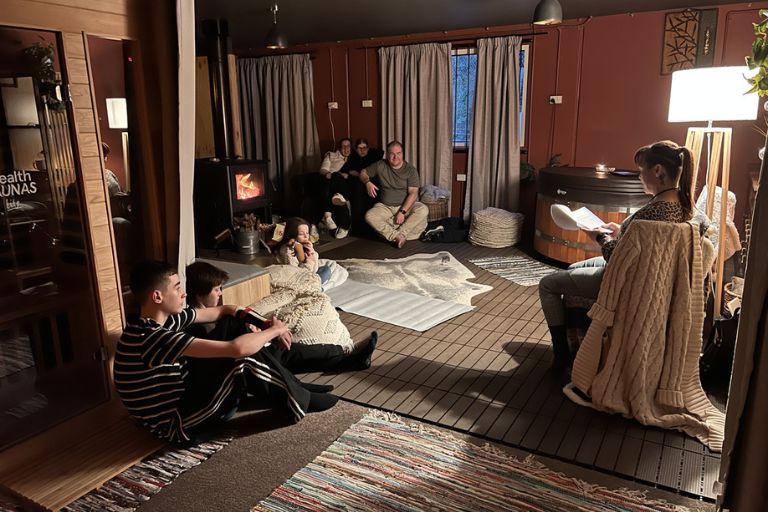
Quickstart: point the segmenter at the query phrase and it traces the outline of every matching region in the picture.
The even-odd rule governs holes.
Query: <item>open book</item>
[[[562,229],[571,231],[581,229],[591,230],[600,229],[600,231],[607,233],[611,231],[600,227],[606,223],[587,208],[583,207],[576,210],[572,210],[566,206],[561,204],[553,204],[551,207],[551,215],[556,225]]]

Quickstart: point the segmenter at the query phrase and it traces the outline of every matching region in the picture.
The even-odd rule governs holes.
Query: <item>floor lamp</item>
[[[719,181],[722,190],[719,217],[718,249],[715,280],[715,318],[721,317],[727,209],[730,173],[730,161],[732,128],[712,126],[714,121],[756,120],[758,111],[758,94],[745,94],[750,87],[745,78],[749,72],[746,66],[729,67],[701,68],[677,71],[672,74],[672,80],[668,118],[668,122],[708,122],[706,127],[688,127],[685,146],[691,151],[693,158],[694,186],[695,191],[701,154],[705,139],[708,147],[706,183],[707,187],[706,216],[712,220],[716,189]]]

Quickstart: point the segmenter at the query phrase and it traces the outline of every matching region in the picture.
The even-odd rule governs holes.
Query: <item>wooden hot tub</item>
[[[592,257],[601,255],[599,247],[583,231],[568,231],[560,229],[553,221],[550,214],[550,207],[554,204],[564,204],[573,210],[585,206],[606,222],[614,222],[621,223],[629,214],[633,213],[648,202],[650,198],[644,193],[642,184],[637,176],[618,176],[606,173],[602,174],[597,173],[594,168],[576,167],[554,167],[540,170],[538,174],[538,190],[535,225],[534,248],[543,255],[562,262],[571,263]]]

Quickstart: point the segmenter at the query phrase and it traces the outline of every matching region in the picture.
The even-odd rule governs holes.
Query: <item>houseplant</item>
[[[61,94],[58,89],[61,84],[60,74],[55,71],[54,64],[55,53],[52,43],[43,43],[37,42],[32,45],[24,49],[24,53],[31,63],[34,69],[41,97],[51,110],[63,111],[66,107],[61,98]]]

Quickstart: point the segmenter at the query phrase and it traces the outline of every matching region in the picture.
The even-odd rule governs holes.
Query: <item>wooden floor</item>
[[[549,335],[539,303],[537,287],[522,287],[472,265],[467,259],[486,256],[511,254],[514,249],[485,249],[463,244],[430,244],[409,241],[400,251],[382,242],[358,240],[324,251],[319,247],[321,257],[339,260],[350,257],[375,259],[404,257],[413,254],[448,250],[476,274],[476,282],[493,286],[493,291],[474,297],[475,310],[422,333],[342,312],[341,316],[356,342],[365,339],[374,329],[379,335],[379,344],[370,371],[334,375],[311,374],[302,377],[303,381],[335,384],[335,393],[347,400],[407,416],[634,480],[709,500],[715,498],[712,489],[719,467],[719,455],[711,452],[698,441],[678,432],[645,427],[638,423],[575,405],[563,395],[560,384],[548,370],[551,361]]]

